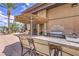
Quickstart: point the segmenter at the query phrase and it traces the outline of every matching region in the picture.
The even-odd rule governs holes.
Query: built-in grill
[[[61,38],[65,38],[65,36],[63,32],[61,31],[53,31],[51,32],[50,32],[46,35],[53,37]]]
[[[52,27],[52,31],[47,33],[48,36],[61,38],[65,38],[64,29],[63,27],[59,25],[56,25]]]

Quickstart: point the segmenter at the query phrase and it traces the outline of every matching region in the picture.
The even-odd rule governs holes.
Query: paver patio
[[[18,37],[11,35],[0,35],[0,57],[2,55],[6,55],[10,56],[14,55],[15,56],[20,55],[20,51],[21,49]]]

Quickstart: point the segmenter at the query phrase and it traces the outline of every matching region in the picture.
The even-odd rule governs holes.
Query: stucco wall
[[[65,32],[71,32],[69,31],[74,32],[75,32],[79,33],[79,25],[78,27],[79,23],[79,16],[75,16],[75,15],[79,15],[79,5],[76,7],[71,7],[71,4],[67,4],[54,8],[52,8],[47,11],[48,12],[47,15],[49,20],[47,28],[48,26],[48,29],[46,30],[51,31],[54,24],[55,25],[60,25],[64,27],[65,28]],[[70,16],[74,16],[75,17],[70,17]],[[60,19],[59,20],[59,18],[60,18]]]
[[[46,10],[42,10],[38,12],[37,15],[42,17],[46,18]]]
[[[71,4],[67,4],[54,8],[52,8],[48,10],[48,18],[51,19],[63,17],[74,15],[79,15],[79,5],[76,7],[71,7]]]

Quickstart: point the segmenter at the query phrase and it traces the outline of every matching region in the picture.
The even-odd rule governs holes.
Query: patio
[[[19,42],[18,44],[19,41],[18,38],[12,35],[0,35],[0,55],[17,55],[19,54],[15,53],[19,51],[17,49],[20,48],[20,44],[18,47]],[[16,45],[17,45],[17,46],[16,47]],[[20,50],[21,49],[19,49],[19,50]]]

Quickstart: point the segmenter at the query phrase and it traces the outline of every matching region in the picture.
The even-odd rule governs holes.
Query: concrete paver
[[[14,55],[12,56],[20,55],[21,47],[19,42],[19,38],[15,36],[11,35],[0,35],[0,56],[6,55],[10,56]]]

